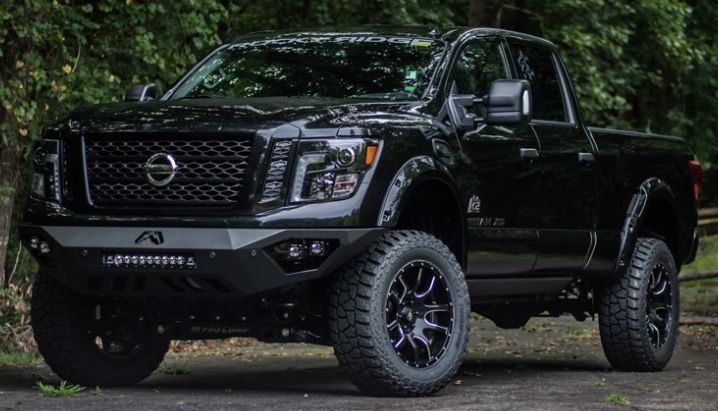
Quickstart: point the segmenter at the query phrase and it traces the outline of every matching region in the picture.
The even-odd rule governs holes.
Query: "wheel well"
[[[429,180],[421,183],[413,190],[405,201],[395,229],[414,229],[432,234],[447,245],[462,266],[464,266],[464,231],[462,210],[452,190],[444,183],[438,180]]]
[[[639,236],[658,238],[664,241],[667,245],[672,253],[677,265],[680,266],[681,257],[679,243],[679,226],[677,214],[671,204],[667,200],[658,199],[651,203],[645,213],[639,229]]]

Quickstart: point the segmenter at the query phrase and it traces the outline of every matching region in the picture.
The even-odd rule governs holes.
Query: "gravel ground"
[[[474,320],[468,357],[453,383],[437,395],[427,398],[375,398],[362,395],[345,378],[328,348],[299,344],[261,344],[217,350],[215,356],[188,356],[182,352],[170,354],[166,361],[189,375],[169,375],[156,373],[136,387],[102,389],[102,395],[95,395],[91,387],[73,397],[45,398],[34,388],[37,380],[58,384],[58,379],[42,364],[0,367],[0,409],[92,409],[115,410],[140,409],[193,409],[210,410],[233,409],[370,409],[374,410],[433,409],[551,409],[661,409],[718,410],[718,327],[682,327],[679,347],[666,370],[659,373],[625,373],[611,371],[602,353],[595,322],[578,323],[569,318],[534,320],[521,330],[499,330],[486,320]],[[629,405],[617,405],[620,400],[628,401]]]

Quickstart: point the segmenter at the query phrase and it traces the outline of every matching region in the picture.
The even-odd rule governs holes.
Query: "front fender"
[[[411,158],[399,168],[386,192],[377,221],[377,226],[391,227],[395,226],[398,222],[401,212],[407,200],[413,191],[421,182],[429,180],[438,180],[444,183],[451,191],[454,195],[457,202],[460,197],[458,194],[458,188],[453,178],[447,168],[442,164],[431,157],[424,155]]]

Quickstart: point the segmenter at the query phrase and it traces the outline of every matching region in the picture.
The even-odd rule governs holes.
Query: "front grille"
[[[204,207],[221,206],[229,206],[237,202],[241,191],[251,150],[251,141],[244,139],[240,140],[194,139],[168,140],[140,140],[132,139],[121,140],[99,139],[86,141],[87,172],[90,198],[96,206],[130,206],[134,205],[157,206],[187,205]],[[158,153],[172,154],[178,165],[176,177],[166,186],[158,187],[151,185],[145,176],[144,167],[149,158]]]

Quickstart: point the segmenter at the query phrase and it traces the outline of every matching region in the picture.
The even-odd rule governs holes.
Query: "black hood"
[[[295,126],[304,135],[316,135],[320,133],[332,133],[327,129],[356,128],[372,129],[393,124],[404,125],[430,122],[430,116],[422,113],[424,106],[422,102],[399,102],[296,98],[248,98],[244,99],[219,99],[163,100],[151,102],[110,104],[79,109],[70,115],[68,126],[73,132],[94,133],[157,132],[243,132],[274,129],[289,124]]]

